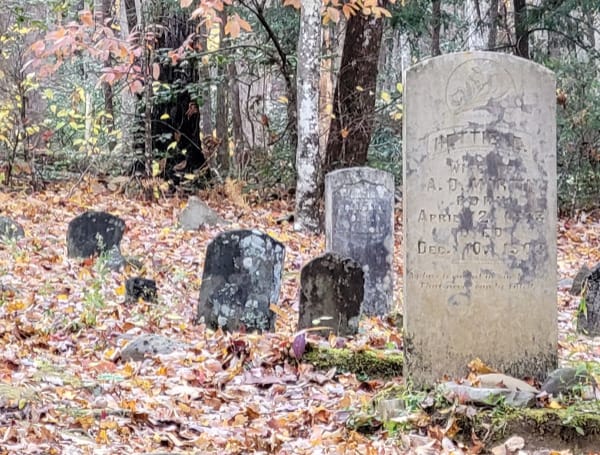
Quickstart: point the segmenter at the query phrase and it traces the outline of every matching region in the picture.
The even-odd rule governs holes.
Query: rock
[[[111,249],[105,252],[106,256],[106,264],[109,269],[115,271],[119,271],[124,267],[126,263],[126,259],[122,255],[120,251],[118,246],[114,245]]]
[[[584,286],[592,271],[586,266],[588,265],[583,265],[579,271],[574,278],[571,286],[570,293],[573,295],[580,296],[583,290]]]
[[[494,455],[506,455],[515,453],[525,447],[525,441],[523,437],[517,436],[512,436],[502,444],[499,445],[491,449],[491,453]]]
[[[560,368],[551,372],[541,388],[544,391],[556,397],[561,394],[566,395],[576,393],[579,391],[583,391],[582,388],[590,388],[593,390],[597,388],[597,384],[594,378],[587,370],[579,368]]]
[[[125,229],[125,222],[121,219],[115,216],[105,212],[88,211],[73,219],[68,225],[67,240],[67,249],[69,257],[78,258],[86,258],[112,250],[115,246],[118,251],[119,247]],[[118,260],[118,258],[115,254],[115,262],[125,262]]]
[[[515,407],[528,407],[535,403],[536,393],[516,390],[512,390],[505,388],[474,387],[466,384],[458,384],[454,382],[445,382],[439,386],[441,391],[446,398],[451,401],[457,398],[463,403],[468,403],[489,406],[495,406],[500,404],[504,404]]]
[[[3,240],[16,240],[20,239],[24,237],[24,230],[22,226],[18,223],[10,218],[4,216],[0,216],[0,238]]]
[[[574,280],[570,278],[563,278],[559,280],[558,284],[558,288],[560,291],[564,291],[571,290]]]
[[[222,233],[210,242],[207,248],[198,305],[197,322],[203,320],[210,329],[222,328],[228,331],[244,330],[249,331],[266,331],[274,329],[275,315],[269,307],[278,301],[281,284],[285,251],[284,245],[264,233],[254,230],[236,230]]]
[[[502,388],[506,388],[515,391],[521,391],[530,392],[535,394],[539,393],[539,390],[522,380],[506,375],[498,373],[486,374],[478,375],[477,378],[481,387]]]
[[[195,196],[191,196],[188,201],[187,205],[181,214],[179,220],[180,226],[185,230],[196,230],[204,225],[210,226],[214,226],[218,224],[224,224],[227,222],[219,217],[217,213],[209,207],[206,203]]]
[[[120,359],[124,361],[140,361],[147,357],[151,357],[159,354],[163,355],[172,353],[176,351],[182,351],[190,348],[187,344],[158,335],[150,334],[145,334],[129,342],[121,351]]]
[[[140,299],[150,302],[155,302],[157,298],[157,288],[156,283],[154,280],[137,277],[127,279],[125,287],[126,289],[126,301],[132,302],[136,302]]]

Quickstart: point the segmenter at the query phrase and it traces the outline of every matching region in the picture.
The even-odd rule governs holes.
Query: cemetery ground
[[[94,181],[84,181],[76,187],[64,183],[32,196],[21,192],[0,192],[1,211],[24,226],[25,238],[0,244],[0,454],[124,454],[277,453],[281,454],[470,453],[532,453],[543,448],[567,454],[600,452],[600,434],[596,433],[600,410],[595,402],[547,400],[544,414],[531,418],[505,407],[480,408],[407,389],[401,377],[377,377],[377,367],[402,353],[402,335],[397,318],[363,320],[358,336],[348,339],[334,337],[320,338],[313,332],[306,332],[308,343],[321,349],[344,348],[350,363],[319,370],[307,362],[301,337],[296,332],[300,267],[324,251],[324,238],[297,233],[283,218],[293,210],[293,201],[265,198],[230,185],[199,195],[230,224],[184,232],[176,224],[186,201],[175,197],[148,203],[127,198]],[[260,229],[286,246],[284,280],[277,308],[276,332],[262,335],[214,332],[194,323],[206,246],[220,231],[249,228]],[[587,365],[592,375],[599,375],[600,340],[577,335],[574,324],[580,297],[569,295],[570,281],[582,265],[594,265],[600,261],[600,217],[588,213],[575,219],[560,218],[558,228],[558,260],[559,356],[561,365]],[[67,259],[65,237],[69,221],[87,210],[102,210],[121,217],[128,225],[120,248],[128,263],[122,272],[110,271],[102,261]],[[187,348],[135,362],[119,358],[126,343],[144,334],[158,334],[186,344]],[[125,279],[138,275],[156,280],[159,295],[155,302],[125,302]],[[382,424],[373,404],[398,387],[408,412],[401,418]],[[402,272],[402,231],[400,206],[395,208],[395,305],[401,308]],[[361,355],[371,359],[373,365],[358,363]]]

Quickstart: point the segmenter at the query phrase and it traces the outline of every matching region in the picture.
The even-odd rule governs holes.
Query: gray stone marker
[[[282,278],[285,250],[284,245],[258,230],[236,230],[221,233],[210,242],[207,249],[199,299],[197,318],[199,323],[202,319],[212,329],[219,327],[229,331],[235,331],[243,329],[247,331],[268,331],[274,328],[275,316],[269,307],[278,301]]]
[[[11,218],[3,216],[0,216],[0,241],[10,240],[15,241],[20,239],[24,237],[24,230],[22,226]]]
[[[499,53],[470,52],[446,55],[427,60],[410,68],[406,74],[404,116],[404,235],[405,258],[404,276],[405,372],[416,384],[431,383],[445,374],[455,377],[464,376],[468,362],[476,356],[499,371],[518,377],[530,376],[542,379],[557,365],[556,258],[556,199],[555,80],[552,72],[527,60]]]
[[[392,267],[394,242],[394,176],[388,172],[366,167],[356,167],[334,171],[327,174],[325,180],[325,214],[326,250],[335,252],[344,257],[352,258],[362,265],[365,279],[365,291],[362,314],[383,316],[390,311],[393,303],[393,271]]]
[[[357,332],[360,313],[364,295],[364,275],[361,265],[352,259],[342,257],[334,253],[326,253],[309,262],[302,268],[300,282],[300,297],[298,330],[315,326],[323,326],[330,327],[337,335],[351,335]]]

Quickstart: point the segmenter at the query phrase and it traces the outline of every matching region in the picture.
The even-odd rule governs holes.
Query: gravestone
[[[431,383],[446,374],[452,377],[464,376],[468,362],[477,357],[498,371],[517,377],[544,378],[557,364],[556,258],[556,202],[555,79],[552,72],[527,60],[499,53],[471,52],[445,55],[427,60],[410,68],[406,73],[404,100],[404,237],[405,259],[404,276],[405,372],[416,384]]]
[[[222,233],[212,240],[207,247],[198,307],[197,321],[203,320],[212,329],[219,327],[229,331],[245,330],[250,331],[268,331],[274,328],[274,314],[269,308],[271,304],[276,304],[279,296],[283,269],[285,250],[284,245],[258,230],[236,230]]]
[[[8,217],[0,216],[0,240],[6,239],[11,240],[18,240],[24,237],[24,229],[20,224]]]
[[[325,180],[325,216],[326,250],[353,259],[363,266],[365,285],[365,290],[362,313],[369,316],[376,315],[383,316],[389,312],[393,303],[393,273],[392,266],[394,241],[393,237],[394,221],[394,179],[392,174],[380,170],[364,167],[357,167],[333,171],[327,174]]]
[[[364,295],[364,279],[361,264],[349,258],[344,258],[334,253],[327,253],[312,260],[302,268],[300,282],[300,297],[298,330],[315,326],[323,326],[330,327],[337,335],[351,335],[357,332],[360,313]]]
[[[69,257],[80,258],[87,258],[105,252],[110,252],[113,257],[119,250],[119,246],[125,230],[125,222],[121,219],[115,216],[105,212],[88,211],[73,219],[68,225],[67,238],[67,249]]]
[[[600,336],[600,263],[590,270],[587,276],[583,294],[577,316],[577,331],[593,337]]]

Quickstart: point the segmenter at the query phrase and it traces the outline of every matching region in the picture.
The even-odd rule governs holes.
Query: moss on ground
[[[349,349],[322,348],[312,346],[303,356],[303,361],[314,365],[317,369],[328,370],[334,367],[340,372],[353,373],[362,378],[388,378],[397,377],[402,375],[403,358],[402,354],[396,351],[370,350],[353,351]]]

